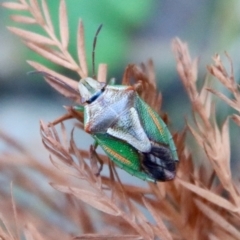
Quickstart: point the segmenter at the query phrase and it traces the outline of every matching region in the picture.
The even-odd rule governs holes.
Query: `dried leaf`
[[[73,132],[72,130],[71,137],[70,146],[78,160],[80,167],[81,172],[84,177],[88,179],[89,182],[95,183],[96,181],[96,177],[93,172],[93,171],[85,162],[83,158],[82,153],[77,147],[73,139]]]
[[[15,34],[28,41],[29,41],[29,43],[30,44],[31,44],[30,42],[37,43],[35,44],[46,45],[53,45],[53,47],[56,43],[52,40],[47,37],[41,35],[28,31],[13,27],[8,27],[9,30]]]
[[[78,57],[81,69],[82,69],[83,75],[80,77],[85,78],[88,76],[88,71],[86,57],[85,49],[84,36],[84,29],[82,21],[80,20],[78,28],[77,37],[77,43]]]
[[[30,65],[36,69],[41,72],[44,72],[56,78],[61,80],[61,82],[53,79],[47,78],[47,80],[46,81],[54,88],[63,95],[68,98],[72,99],[77,102],[80,102],[80,96],[78,92],[78,84],[77,82],[58,73],[49,69],[42,65],[36,62],[31,61],[27,61],[29,65]],[[75,91],[74,91],[70,89],[75,89]]]
[[[66,6],[65,0],[61,0],[60,2],[59,15],[60,31],[61,41],[64,49],[66,50],[68,46],[69,38],[68,20]]]
[[[42,138],[42,141],[45,147],[51,152],[58,157],[66,164],[71,165],[74,163],[72,158],[70,154],[67,149],[62,146],[60,142],[55,139],[54,140],[54,136],[47,126],[43,123],[45,122],[40,121],[40,130]]]
[[[25,226],[24,233],[26,240],[44,240],[44,239],[39,233],[33,224],[29,223]]]
[[[65,164],[60,163],[62,162],[56,161],[54,160],[51,155],[49,157],[50,161],[56,169],[58,169],[62,174],[72,176],[77,178],[81,178],[81,176],[75,171],[74,170],[76,169],[71,168],[73,167]]]
[[[78,198],[84,202],[101,211],[114,216],[118,216],[120,213],[116,208],[110,201],[110,200],[104,197],[93,192],[82,189],[70,187],[68,186],[63,186],[52,184],[52,185],[55,189],[65,193],[71,194]]]
[[[62,59],[52,53],[48,51],[44,48],[38,45],[28,42],[26,42],[26,45],[31,49],[40,55],[44,57],[50,61],[51,61],[56,64],[60,65],[71,70],[75,71],[77,70],[76,66],[74,66],[70,63],[69,62]]]
[[[190,86],[189,84],[195,83],[197,80],[197,68],[198,60],[196,59],[192,60],[190,56],[187,44],[182,42],[179,38],[175,38],[172,43],[172,48],[175,55],[176,61],[177,59],[177,69],[180,76],[187,90],[190,90]]]
[[[229,75],[226,70],[221,60],[219,55],[217,54],[213,59],[215,63],[215,65],[211,65],[207,67],[208,71],[220,81],[229,91],[234,92],[234,90],[236,87],[234,80],[234,79],[233,75],[229,76]],[[232,65],[230,57],[228,56],[230,63],[232,69]],[[233,74],[232,70],[231,68],[231,75],[232,73]]]
[[[199,94],[199,97],[200,101],[204,106],[205,111],[208,119],[210,118],[211,114],[212,99],[212,95],[210,94],[209,93],[206,88],[207,88],[208,84],[208,81],[207,76],[204,81],[204,83]]]
[[[2,213],[0,213],[0,219],[5,229],[4,230],[6,229],[6,232],[10,235],[8,236],[10,240],[15,240],[15,238],[12,233],[11,228],[7,223],[6,219],[2,216]]]
[[[60,138],[54,126],[50,123],[48,126],[50,131],[51,131],[51,136],[56,142],[61,143],[60,140]],[[63,148],[68,149],[66,147]]]
[[[204,189],[195,185],[192,184],[179,179],[176,180],[186,188],[198,195],[207,200],[217,205],[218,206],[233,212],[238,212],[240,209],[239,209],[230,202],[227,200],[212,192],[206,189]]]
[[[229,127],[228,122],[229,124],[228,117],[223,124],[222,128],[222,132],[221,137],[223,149],[223,153],[222,155],[225,162],[225,166],[227,170],[229,170],[228,172],[230,172],[230,145],[229,132]]]
[[[107,81],[107,64],[99,64],[98,71],[97,79],[99,82],[103,82],[106,83]]]
[[[129,203],[131,215],[131,221],[129,221],[129,225],[130,223],[140,235],[144,237],[144,239],[153,239],[154,237],[154,231],[150,225],[149,225],[148,221],[143,213],[134,205]]]
[[[67,132],[64,124],[61,122],[61,129],[62,133],[63,143],[67,149],[68,146],[68,141]]]
[[[152,190],[155,195],[156,195],[157,199],[161,201],[163,199],[166,197],[166,186],[165,184],[161,182],[157,182],[156,184],[149,184],[149,186]]]
[[[240,105],[239,107],[235,101],[230,99],[223,94],[213,89],[209,89],[209,87],[207,90],[214,94],[224,101],[230,106],[240,112]]]
[[[89,240],[87,239],[98,240],[122,240],[120,239],[126,240],[124,239],[129,240],[140,240],[144,239],[140,236],[136,235],[114,235],[110,234],[106,235],[96,234],[86,234],[73,238],[74,239]]]
[[[198,207],[205,215],[207,217],[212,220],[212,221],[220,226],[226,231],[230,233],[235,237],[238,239],[240,239],[240,232],[223,217],[219,213],[215,211],[205,204],[198,200],[195,200],[195,202]]]
[[[146,71],[147,69],[147,73],[149,80],[149,81],[153,86],[155,89],[157,88],[156,83],[156,79],[154,67],[154,64],[151,58],[147,63],[147,67]]]
[[[43,12],[46,22],[47,25],[50,31],[50,32],[54,33],[54,29],[53,26],[49,12],[49,10],[45,0],[42,0],[42,6]]]
[[[217,240],[221,239],[226,240],[226,239],[229,240],[236,240],[236,238],[227,232],[225,231],[221,228],[216,228],[215,231],[215,235],[217,236]],[[210,238],[209,240],[211,240]]]
[[[28,6],[20,3],[10,2],[5,2],[0,5],[2,6],[9,9],[16,10],[28,10]]]
[[[29,0],[29,1],[31,8],[29,9],[39,24],[39,25],[43,26],[45,25],[45,21],[42,15],[40,7],[37,0]]]
[[[19,0],[19,2],[25,5],[27,5],[27,1],[26,3],[27,0]]]
[[[13,212],[15,224],[17,229],[17,237],[20,238],[20,231],[18,217],[16,204],[14,200],[13,191],[13,185],[11,182],[11,200]]]
[[[151,214],[154,218],[157,224],[158,229],[160,234],[159,234],[161,237],[161,239],[171,240],[173,239],[170,234],[167,228],[163,222],[160,216],[158,210],[153,207],[147,199],[143,197],[142,199],[145,205]]]
[[[24,16],[18,15],[12,15],[11,18],[13,21],[26,24],[35,24],[37,23],[35,19],[31,17]]]
[[[218,240],[220,239],[211,233],[209,233],[208,238],[209,236],[209,240]]]
[[[216,112],[215,103],[212,107],[211,114],[211,118],[213,131],[214,133],[212,134],[214,134],[213,138],[215,142],[221,145],[221,135],[219,127],[217,123],[216,116]]]
[[[236,114],[233,114],[232,117],[233,121],[239,126],[240,126],[240,116]]]
[[[204,141],[201,135],[197,133],[195,129],[187,123],[188,128],[194,137],[197,142],[201,147],[202,149],[203,147],[203,141]]]

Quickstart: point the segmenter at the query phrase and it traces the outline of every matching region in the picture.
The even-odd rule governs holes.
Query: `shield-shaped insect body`
[[[176,148],[171,135],[166,125],[156,112],[142,100],[132,86],[116,85],[105,85],[91,78],[80,79],[79,85],[79,89],[82,99],[86,103],[83,109],[76,107],[75,110],[84,111],[84,125],[85,131],[91,134],[96,141],[97,144],[101,146],[110,159],[123,169],[141,179],[154,182],[171,180],[175,177],[176,169],[176,163],[178,159]]]

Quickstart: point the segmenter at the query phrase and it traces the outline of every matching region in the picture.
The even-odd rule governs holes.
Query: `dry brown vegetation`
[[[49,125],[41,121],[41,132],[43,143],[48,150],[52,153],[50,159],[55,168],[50,168],[41,164],[30,155],[25,148],[0,131],[0,139],[14,150],[0,155],[1,165],[1,173],[13,182],[15,186],[35,196],[49,209],[58,213],[64,220],[75,227],[75,231],[69,231],[60,227],[52,221],[30,212],[1,187],[1,196],[0,207],[2,224],[0,228],[0,239],[19,239],[24,236],[26,240],[35,239],[186,239],[192,240],[212,239],[240,239],[240,195],[232,176],[230,166],[229,118],[233,120],[240,127],[240,96],[239,87],[234,78],[233,69],[228,74],[218,55],[213,58],[213,64],[208,67],[208,72],[224,85],[232,94],[232,100],[214,89],[210,89],[206,80],[200,91],[196,86],[197,78],[197,60],[190,57],[187,45],[176,38],[172,43],[172,48],[176,59],[178,72],[192,106],[193,123],[186,122],[186,128],[183,132],[174,134],[174,139],[177,147],[180,160],[176,180],[166,183],[148,184],[148,187],[137,187],[131,184],[123,184],[111,162],[103,155],[98,154],[92,149],[87,151],[76,145],[72,133],[67,132],[62,121],[69,118],[74,118],[78,120],[77,128],[83,129],[83,116],[68,106],[66,115]],[[42,27],[46,34],[44,36],[15,27],[9,27],[10,31],[19,36],[29,48],[56,64],[78,73],[81,78],[88,76],[84,46],[83,25],[80,20],[77,34],[78,40],[78,61],[75,61],[68,51],[69,36],[66,6],[64,0],[60,1],[59,15],[60,33],[60,39],[57,38],[45,0],[39,4],[37,0],[20,0],[16,2],[7,2],[2,5],[8,9],[19,10],[19,15],[12,16],[13,21],[26,24],[36,24]],[[130,84],[130,80],[141,81],[142,85],[139,89],[140,95],[158,112],[161,105],[161,95],[157,93],[153,65],[150,60],[147,64],[141,66],[131,65],[127,66],[123,79],[123,84]],[[43,71],[61,79],[65,84],[61,83],[50,77],[45,77],[49,84],[65,96],[79,102],[79,94],[71,92],[69,86],[73,89],[77,88],[77,82],[47,68],[36,62],[28,61],[29,64],[39,71]],[[22,169],[25,166],[44,176],[59,193],[54,197],[47,193],[36,184],[32,184],[31,178],[25,175]],[[220,128],[216,122],[215,106],[212,100],[213,93],[237,112],[233,116],[228,116]],[[194,154],[187,146],[185,136],[190,131],[203,155],[199,164],[194,161]],[[109,176],[96,176],[98,157],[109,167]],[[100,65],[97,79],[101,81],[106,80],[106,65]],[[145,216],[146,211],[154,220],[152,224]],[[54,125],[61,122],[61,128],[57,131]],[[22,11],[26,11],[30,13],[28,17],[21,15]]]

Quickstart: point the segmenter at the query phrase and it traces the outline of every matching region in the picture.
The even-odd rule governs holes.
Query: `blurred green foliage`
[[[151,17],[151,11],[154,4],[153,0],[130,1],[126,0],[117,1],[105,0],[100,1],[98,0],[85,1],[81,0],[73,0],[69,1],[66,1],[69,24],[70,37],[69,48],[70,53],[77,59],[77,31],[79,19],[83,20],[85,31],[85,40],[87,57],[89,69],[91,75],[91,67],[92,60],[91,55],[94,36],[99,25],[103,23],[103,28],[98,38],[96,53],[96,64],[101,63],[105,63],[109,64],[110,71],[113,72],[118,68],[119,64],[122,64],[130,46],[131,37],[137,29],[141,27],[147,19]],[[59,35],[59,9],[59,1],[47,1],[50,13],[57,35]],[[37,61],[49,67],[55,67],[53,64],[29,50],[26,50],[24,59],[29,59]],[[45,34],[40,27],[34,25],[30,26],[24,26],[24,28],[38,33]],[[30,15],[23,12],[14,11],[14,14],[23,14]],[[12,25],[14,24],[9,22],[8,25]],[[12,15],[13,11],[8,12]]]

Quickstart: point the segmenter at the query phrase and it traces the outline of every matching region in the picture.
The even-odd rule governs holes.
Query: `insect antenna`
[[[97,41],[97,37],[103,25],[101,24],[98,28],[95,35],[93,43],[92,59],[92,72],[94,80],[96,78],[95,69],[95,50]]]

